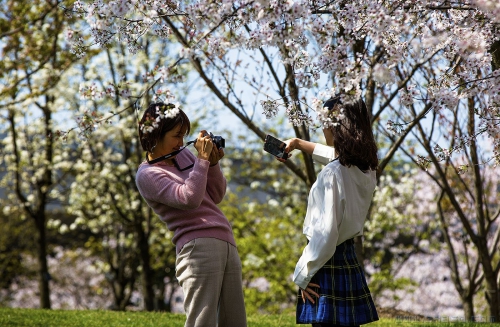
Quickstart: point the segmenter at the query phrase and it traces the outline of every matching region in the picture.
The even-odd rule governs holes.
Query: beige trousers
[[[198,238],[185,244],[177,255],[176,264],[176,276],[184,292],[184,308],[187,316],[185,327],[247,327],[243,295],[241,262],[236,247],[224,241],[213,238]]]

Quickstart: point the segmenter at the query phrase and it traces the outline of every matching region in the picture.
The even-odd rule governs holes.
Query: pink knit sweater
[[[236,246],[231,227],[228,220],[217,206],[222,200],[226,191],[226,180],[222,173],[219,164],[211,167],[209,161],[197,158],[187,149],[177,155],[176,160],[181,168],[188,166],[194,162],[194,167],[181,172],[175,167],[168,166],[163,162],[151,165],[144,161],[139,167],[136,176],[136,183],[140,193],[147,203],[174,234],[172,241],[176,246],[177,254],[184,244],[196,238],[216,238],[230,243]]]

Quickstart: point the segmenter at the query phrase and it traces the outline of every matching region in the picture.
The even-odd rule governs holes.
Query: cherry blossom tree
[[[381,177],[375,196],[372,213],[365,230],[365,255],[372,257],[367,269],[371,277],[370,284],[376,300],[380,305],[391,306],[418,314],[434,317],[450,315],[457,316],[450,306],[450,296],[461,309],[459,315],[464,315],[467,321],[473,321],[479,312],[484,313],[484,307],[473,303],[482,288],[484,278],[478,257],[476,248],[472,246],[462,228],[458,217],[448,201],[443,201],[443,193],[426,172],[412,168],[409,162],[401,166],[391,170]]]
[[[309,139],[309,128],[313,123],[312,114],[316,113],[320,124],[326,125],[330,123],[322,108],[322,101],[333,94],[342,93],[346,102],[363,95],[376,121],[382,128],[403,133],[392,149],[397,149],[407,133],[431,110],[440,111],[481,92],[486,100],[481,106],[481,118],[488,127],[480,131],[494,140],[499,129],[498,116],[498,71],[492,66],[499,54],[493,51],[498,45],[498,2],[484,0],[456,1],[402,1],[394,2],[372,1],[198,1],[158,2],[124,1],[76,1],[72,7],[65,7],[66,12],[80,16],[88,25],[72,29],[68,34],[74,53],[83,56],[90,41],[102,46],[111,46],[118,40],[126,43],[131,53],[140,52],[140,39],[154,37],[167,38],[179,51],[179,60],[174,65],[190,63],[215,96],[261,139],[265,133],[252,118],[251,103],[260,102],[267,117],[274,117],[280,108],[284,108],[297,136]],[[289,162],[288,167],[310,185],[315,179],[311,158],[304,156],[307,169],[305,173]],[[430,74],[433,82],[422,85],[422,78]],[[420,109],[414,112],[405,109],[415,102]],[[380,118],[386,112],[389,120],[384,125]],[[494,159],[498,163],[498,141]],[[174,66],[165,66],[162,71],[167,72]],[[249,99],[248,90],[254,91]]]
[[[466,319],[472,319],[475,315],[473,299],[484,286],[485,298],[488,305],[488,316],[495,319],[499,316],[500,304],[498,294],[499,289],[498,280],[500,269],[496,255],[500,234],[498,222],[500,215],[500,208],[497,203],[499,182],[497,169],[489,163],[495,160],[498,137],[490,138],[483,132],[493,121],[484,117],[480,108],[483,103],[487,102],[486,95],[478,94],[464,103],[457,103],[455,107],[443,112],[431,112],[431,122],[420,122],[415,132],[424,152],[420,154],[423,170],[431,179],[437,188],[438,215],[445,243],[449,252],[451,276],[456,289],[462,300]],[[403,149],[412,160],[418,160],[411,151]],[[477,121],[477,115],[482,119]],[[426,153],[427,158],[422,159]]]

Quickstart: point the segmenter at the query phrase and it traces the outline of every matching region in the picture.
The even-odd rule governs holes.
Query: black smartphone
[[[270,135],[266,135],[264,146],[264,150],[269,153],[277,157],[278,158],[286,160],[288,157],[288,153],[285,152],[286,144],[280,140]]]

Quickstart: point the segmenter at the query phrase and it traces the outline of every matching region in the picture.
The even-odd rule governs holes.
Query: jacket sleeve
[[[338,232],[338,223],[342,218],[345,206],[345,204],[341,197],[335,173],[329,171],[319,175],[316,191],[308,201],[308,212],[311,216],[309,226],[305,226],[304,231],[307,236],[309,241],[296,265],[292,281],[304,290],[316,272],[334,255],[339,235]]]
[[[330,162],[335,159],[336,156],[335,149],[332,147],[316,143],[312,156],[313,160],[314,160],[324,165],[328,164]]]

